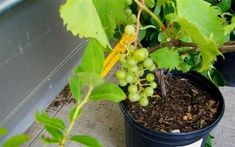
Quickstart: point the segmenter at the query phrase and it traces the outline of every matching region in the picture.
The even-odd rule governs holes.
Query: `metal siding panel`
[[[17,123],[15,122],[9,122],[10,119],[17,121],[10,117],[14,118],[17,111],[27,112],[24,104],[32,98],[31,107],[34,107],[38,101],[33,100],[36,90],[40,94],[40,88],[42,89],[43,85],[47,85],[46,81],[48,77],[56,76],[57,81],[53,81],[54,83],[59,82],[58,80],[63,79],[63,81],[59,87],[58,86],[53,90],[43,91],[51,97],[56,95],[64,85],[69,72],[74,64],[78,62],[82,52],[78,51],[84,40],[72,37],[71,33],[66,31],[61,19],[59,17],[59,8],[63,1],[64,0],[58,0],[54,1],[48,0],[25,0],[22,4],[5,14],[0,16],[0,126],[8,126],[7,123],[12,125]],[[63,64],[67,66],[67,68],[62,66]],[[73,58],[74,55],[77,58]]]

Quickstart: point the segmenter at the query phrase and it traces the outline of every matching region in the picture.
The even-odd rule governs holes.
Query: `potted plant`
[[[125,116],[126,128],[126,142],[128,147],[159,146],[182,146],[197,143],[201,146],[205,145],[205,140],[208,136],[210,131],[214,128],[221,118],[224,111],[224,103],[223,98],[217,87],[204,77],[197,73],[188,71],[196,71],[210,76],[210,72],[213,68],[213,64],[217,56],[221,55],[219,48],[225,43],[228,33],[224,32],[226,27],[234,24],[228,23],[220,9],[203,0],[111,0],[107,1],[103,0],[68,0],[61,6],[60,14],[68,31],[70,31],[76,36],[88,38],[88,42],[86,47],[80,64],[74,68],[73,74],[69,80],[69,85],[73,96],[77,102],[75,107],[71,110],[70,117],[70,123],[67,127],[62,120],[58,118],[50,118],[45,112],[37,112],[35,116],[37,121],[42,124],[50,136],[42,136],[42,139],[45,144],[53,143],[57,144],[61,147],[65,146],[66,141],[74,141],[87,146],[94,147],[98,147],[102,145],[93,137],[86,135],[71,135],[70,133],[81,112],[84,105],[90,101],[105,100],[110,100],[114,102],[121,102],[120,105]],[[115,74],[118,84],[111,83],[104,80],[105,76],[119,60],[121,64]],[[110,52],[106,58],[103,52]],[[229,33],[234,28],[226,29]],[[111,40],[114,45],[110,45]]]

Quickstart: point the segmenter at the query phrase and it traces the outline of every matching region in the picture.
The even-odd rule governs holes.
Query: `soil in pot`
[[[145,107],[140,106],[138,102],[136,103],[130,103],[128,99],[124,102],[124,106],[125,106],[132,117],[139,123],[145,127],[154,130],[164,132],[171,132],[174,130],[180,130],[180,132],[188,132],[201,129],[206,127],[215,121],[218,117],[217,111],[218,111],[219,102],[209,95],[205,90],[201,89],[196,86],[190,81],[183,78],[179,78],[173,77],[166,75],[166,83],[168,91],[166,98],[161,98],[153,97],[149,99],[150,101],[149,105]],[[161,90],[157,89],[156,94]]]

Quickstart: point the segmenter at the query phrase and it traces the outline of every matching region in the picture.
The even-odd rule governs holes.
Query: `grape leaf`
[[[46,137],[47,136],[43,135],[39,138],[45,143],[50,144],[54,144],[59,142],[59,140],[58,139]]]
[[[125,14],[125,12],[126,0],[93,0],[93,2],[99,15],[104,28],[105,28],[105,31],[108,37],[111,38],[115,32],[116,27],[118,23],[123,22],[127,22],[127,18]]]
[[[65,129],[65,125],[63,121],[64,120],[62,120],[58,118],[50,118],[47,114],[46,112],[36,112],[35,115],[35,117],[37,121],[38,122],[44,125],[55,128],[56,129],[63,130]]]
[[[70,77],[69,78],[69,87],[73,97],[76,101],[80,100],[81,96],[81,87],[82,87],[80,79],[76,76],[72,76]]]
[[[178,52],[165,47],[166,48],[159,49],[153,52],[150,56],[158,66],[160,68],[168,69],[170,70],[174,69],[179,66],[180,60]]]
[[[75,107],[71,109],[69,114],[69,118],[71,122],[73,119],[74,118],[76,118],[80,116],[82,111],[82,110],[81,108],[76,116],[75,117],[76,107]]]
[[[157,0],[157,4],[160,8],[161,6],[165,7],[167,2],[171,0]]]
[[[103,83],[103,84],[99,86],[94,89],[93,90],[91,93],[90,98],[93,100],[110,100],[114,102],[119,102],[125,99],[126,97],[125,93],[116,85],[112,83]]]
[[[11,137],[1,145],[3,146],[1,147],[19,147],[25,143],[29,140],[30,140],[31,137],[27,135],[16,135]]]
[[[81,66],[84,72],[90,72],[100,74],[103,68],[104,58],[104,51],[103,53],[104,48],[98,43],[95,40],[91,39],[90,39],[87,46],[85,50],[85,52],[82,58],[82,62],[80,66]]]
[[[70,140],[73,141],[80,143],[86,146],[87,147],[102,147],[102,145],[93,137],[86,135],[75,135],[71,137]]]
[[[82,87],[83,86],[87,86],[93,88],[100,85],[104,82],[104,79],[100,77],[100,75],[95,73],[87,72],[78,72],[80,73],[76,73],[76,77],[77,75],[81,82]]]
[[[217,4],[218,3],[217,0],[204,0],[212,4],[213,5]]]
[[[225,12],[230,9],[232,2],[231,0],[222,0],[222,1],[217,4],[217,6],[223,11],[221,12]]]
[[[8,131],[8,130],[4,128],[0,128],[0,137],[6,135],[7,135]]]
[[[191,66],[187,64],[186,63],[181,61],[178,67],[176,68],[179,70],[183,72],[188,72],[191,68]]]
[[[155,0],[146,0],[145,3],[149,8],[153,8],[155,5]]]
[[[212,82],[213,82],[218,86],[225,86],[225,81],[222,74],[215,68],[209,73],[211,74],[211,78]]]
[[[63,136],[63,132],[60,130],[50,126],[44,126],[45,130],[51,135],[53,140],[58,140],[58,142],[62,140]]]
[[[178,17],[187,19],[190,23],[194,25],[201,34],[216,41],[217,44],[219,45],[223,44],[224,40],[224,30],[222,24],[219,17],[217,16],[221,14],[221,12],[215,7],[209,5],[211,4],[203,0],[176,0],[177,4],[177,13]]]
[[[225,26],[225,33],[223,34],[227,35],[231,33],[235,28],[235,15],[234,15],[231,20],[231,24]]]
[[[184,18],[178,17],[176,21],[181,25],[182,29],[183,30],[187,33],[198,46],[200,49],[202,57],[202,65],[200,69],[198,70],[201,72],[207,70],[211,64],[213,62],[216,60],[216,56],[219,55],[220,55],[220,53],[217,47],[215,40],[212,39],[204,36],[204,35],[200,33],[197,27],[192,23],[186,19]]]
[[[156,16],[160,16],[159,15],[161,11],[161,7],[160,7],[157,5],[156,5],[153,12]],[[151,20],[150,20],[153,25],[157,28],[159,28],[159,24],[155,21],[157,20],[154,20],[152,17]]]
[[[63,20],[65,25],[67,26],[67,30],[71,31],[75,36],[79,35],[79,37],[93,38],[97,40],[102,46],[106,48],[107,46],[110,47],[107,37],[104,30],[100,19],[92,0],[67,0],[65,4],[61,6],[60,11],[60,15]]]

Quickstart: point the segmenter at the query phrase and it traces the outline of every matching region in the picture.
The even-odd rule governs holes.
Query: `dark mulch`
[[[150,104],[146,107],[141,107],[138,102],[136,103],[130,103],[128,99],[123,103],[135,120],[144,126],[151,129],[164,132],[170,132],[174,130],[180,130],[180,132],[187,132],[196,130],[204,128],[212,123],[217,117],[217,112],[219,104],[214,98],[207,94],[207,92],[203,90],[198,88],[189,81],[185,79],[173,78],[169,76],[166,76],[167,86],[168,91],[167,93],[167,97],[158,99],[157,97],[150,98]]]
[[[62,91],[61,91],[59,95],[57,96],[56,97],[49,106],[48,108],[51,109],[58,109],[56,108],[60,107],[66,103],[71,103],[71,102],[75,103],[75,100],[71,98],[71,93],[68,85],[66,86],[65,87]]]

